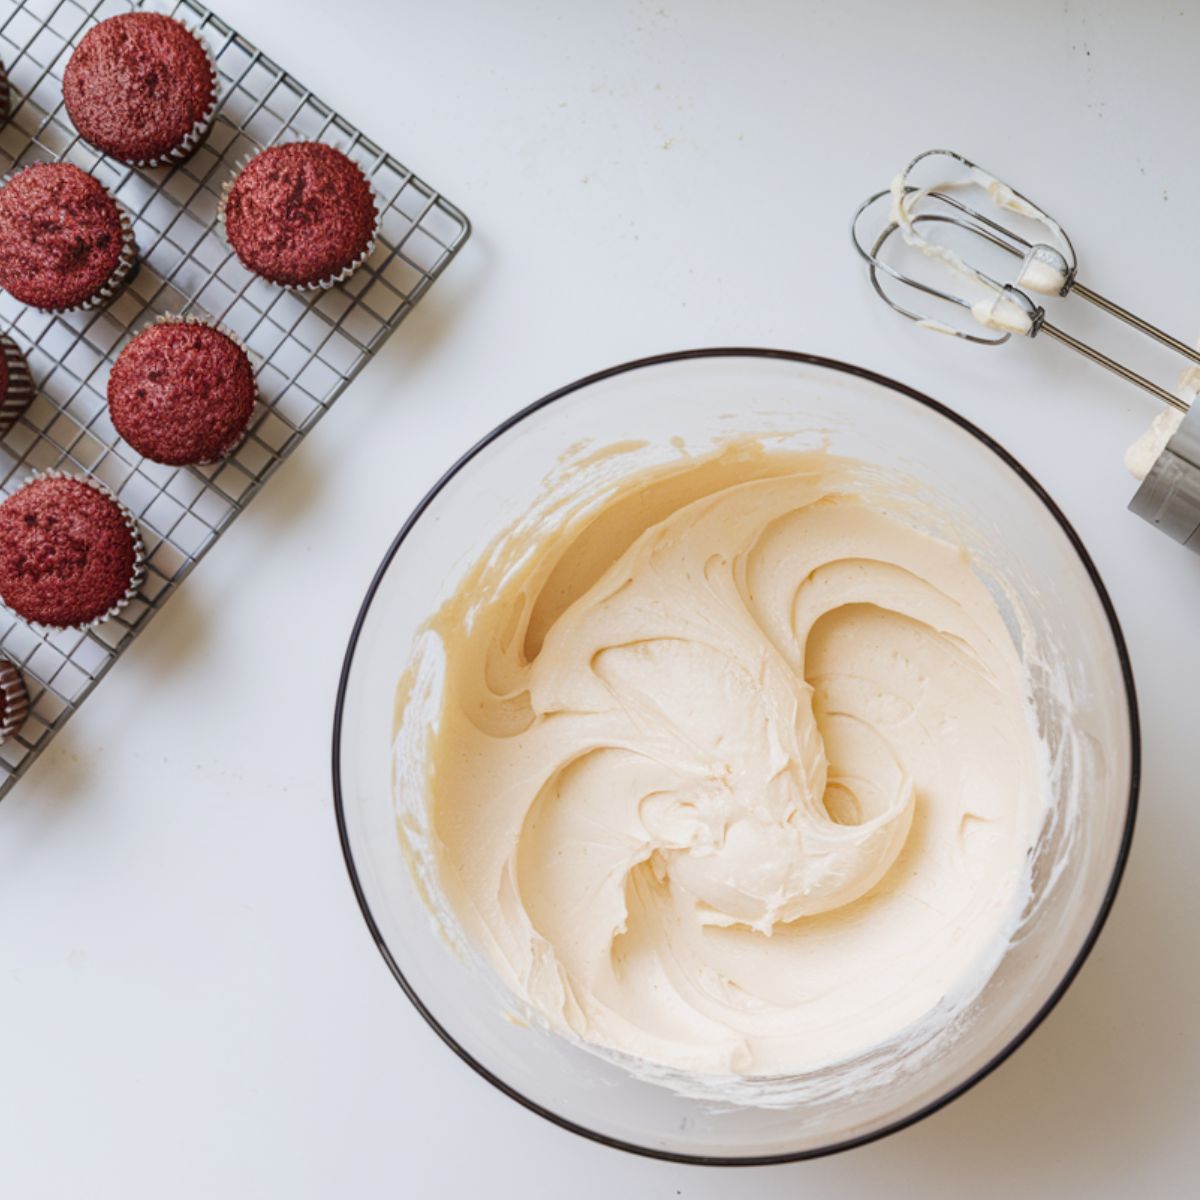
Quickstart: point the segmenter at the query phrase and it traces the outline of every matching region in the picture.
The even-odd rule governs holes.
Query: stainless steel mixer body
[[[1130,509],[1194,552],[1200,554],[1200,405],[1193,405],[1184,418],[1179,428],[1158,457],[1129,504]]]

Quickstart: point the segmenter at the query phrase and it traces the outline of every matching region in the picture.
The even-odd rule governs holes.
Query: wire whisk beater
[[[1199,366],[1200,352],[1080,282],[1075,247],[1059,222],[1024,195],[955,151],[935,149],[919,153],[887,189],[869,196],[855,212],[851,227],[854,246],[866,263],[873,289],[894,311],[928,329],[982,345],[1001,345],[1016,335],[1030,338],[1043,333],[1181,412],[1188,411],[1188,401],[1050,322],[1037,296],[1077,296]],[[915,307],[923,298],[968,311],[973,324],[961,329]],[[919,277],[913,268],[898,265],[897,249],[915,252],[940,271],[938,284]],[[997,251],[1019,261],[1008,279],[980,265],[980,256]],[[915,170],[943,167],[944,175],[928,186],[913,183]],[[971,203],[966,197],[983,196],[982,204]],[[987,203],[994,215],[982,210]]]

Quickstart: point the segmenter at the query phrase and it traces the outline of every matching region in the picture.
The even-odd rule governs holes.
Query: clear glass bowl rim
[[[497,1089],[527,1109],[562,1128],[597,1143],[645,1157],[689,1165],[716,1166],[774,1165],[827,1156],[873,1142],[918,1123],[969,1090],[1011,1056],[1057,1005],[1090,954],[1111,911],[1129,857],[1137,814],[1141,759],[1140,724],[1131,661],[1115,609],[1097,569],[1074,527],[1040,483],[1007,449],[960,414],[918,390],[866,368],[832,358],[798,351],[748,347],[715,347],[670,352],[628,361],[588,375],[549,393],[507,418],[471,447],[436,482],[405,521],[386,552],[369,585],[352,628],[337,689],[332,737],[332,784],[338,833],[347,872],[361,911],[376,946],[402,991],[442,1041],[463,1061]],[[347,826],[341,782],[341,738],[346,694],[358,640],[379,585],[412,528],[446,485],[486,447],[547,406],[603,380],[632,371],[689,360],[732,357],[782,360],[839,372],[879,385],[934,411],[980,441],[1020,478],[1057,522],[1086,571],[1107,618],[1120,664],[1129,719],[1130,782],[1124,827],[1112,874],[1088,935],[1057,986],[1023,1028],[985,1064],[959,1084],[916,1111],[878,1129],[843,1141],[784,1154],[740,1156],[706,1156],[660,1150],[601,1134],[536,1103],[489,1070],[453,1038],[413,988],[389,948],[371,910],[357,872]]]

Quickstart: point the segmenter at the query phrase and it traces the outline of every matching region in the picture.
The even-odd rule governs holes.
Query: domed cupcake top
[[[124,227],[119,205],[97,180],[70,163],[34,163],[13,174],[0,188],[0,285],[19,301],[50,311],[74,308],[99,300],[102,288],[115,282],[127,257],[131,258],[132,235]]]
[[[217,76],[211,59],[198,38],[177,19],[153,12],[133,12],[110,17],[89,30],[70,57],[63,79],[63,94],[68,114],[82,137],[101,152],[128,163],[151,165],[164,158],[186,158],[206,129],[216,102]]]
[[[228,185],[221,209],[228,241],[245,267],[273,283],[298,288],[326,286],[349,274],[367,256],[373,244],[378,218],[373,191],[363,171],[343,153],[323,143],[303,142],[274,146],[253,157]]]
[[[122,350],[110,374],[108,385],[109,412],[116,430],[135,450],[154,461],[172,466],[216,461],[232,450],[244,435],[254,408],[257,392],[252,367],[245,350],[225,332],[198,320],[174,319],[145,328]]]
[[[141,581],[142,546],[131,517],[110,494],[86,480],[58,474],[37,477],[0,504],[0,600],[27,621],[57,628],[86,626],[121,608]]]

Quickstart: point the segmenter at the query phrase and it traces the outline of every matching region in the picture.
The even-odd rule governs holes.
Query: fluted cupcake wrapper
[[[180,324],[203,325],[220,333],[234,343],[247,357],[253,368],[253,357],[248,347],[239,335],[227,326],[210,317],[193,314],[177,314],[167,313],[158,316],[139,330],[139,334],[155,325]],[[231,442],[220,456],[210,459],[205,459],[190,465],[205,466],[221,462],[241,444],[249,430],[254,414],[253,408],[245,426],[235,441]],[[255,405],[259,403],[260,395],[257,388],[257,380],[255,376]]]
[[[0,746],[5,743],[20,730],[28,715],[29,709],[29,699],[28,692],[20,672],[16,665],[6,658],[0,657]]]
[[[196,30],[192,29],[177,17],[171,17],[174,21],[188,32],[197,42],[208,60],[212,78],[212,90],[209,104],[204,114],[183,137],[177,146],[153,158],[141,160],[119,160],[136,167],[150,168],[183,162],[191,156],[210,132],[219,101],[219,76],[216,61],[208,45]]]
[[[123,596],[105,612],[87,622],[69,626],[47,625],[37,622],[29,622],[33,627],[59,630],[66,629],[85,631],[94,628],[123,610],[139,593],[146,574],[144,543],[134,516],[109,488],[94,478],[56,469],[33,472],[25,485],[41,479],[66,479],[85,484],[95,490],[116,505],[132,538],[135,555],[134,566],[130,582]]]
[[[315,282],[302,284],[284,284],[267,281],[288,291],[299,293],[318,290],[326,290],[348,279],[370,257],[376,246],[381,229],[383,215],[378,192],[366,174],[362,172],[371,193],[375,217],[374,227],[366,247],[351,263],[334,275]],[[245,155],[236,163],[232,174],[222,185],[222,190],[218,205],[218,220],[227,244],[232,248],[226,228],[226,206],[230,192],[240,174],[261,151]],[[305,139],[293,139],[274,143],[268,148],[301,142]]]
[[[167,324],[200,325],[213,329],[226,337],[241,349],[249,358],[253,358],[251,352],[242,338],[229,327],[210,316],[191,313],[164,313],[157,316],[136,332],[141,333],[154,326]]]
[[[25,356],[13,339],[6,334],[0,334],[0,350],[3,354],[7,370],[8,382],[7,390],[0,398],[0,438],[5,437],[20,416],[25,412],[35,393]]]

